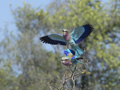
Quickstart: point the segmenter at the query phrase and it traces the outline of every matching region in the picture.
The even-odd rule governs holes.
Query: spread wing
[[[71,37],[75,40],[75,43],[78,43],[85,39],[88,35],[89,37],[89,35],[92,31],[93,29],[92,25],[88,24],[75,28],[71,33]]]
[[[40,36],[40,40],[44,42],[45,43],[51,44],[54,45],[60,44],[61,45],[66,45],[66,41],[64,39],[62,35],[58,34],[50,34],[52,35],[48,35],[41,37]]]

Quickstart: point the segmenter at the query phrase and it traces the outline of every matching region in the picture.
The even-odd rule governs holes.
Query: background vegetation
[[[10,32],[8,27],[5,28],[4,31],[5,38],[0,41],[0,90],[56,90],[61,88],[61,90],[72,90],[74,84],[75,84],[74,90],[119,90],[120,86],[120,41],[119,43],[120,37],[120,0],[110,0],[106,3],[104,3],[100,0],[55,0],[47,6],[45,10],[39,8],[35,8],[25,2],[23,7],[17,7],[16,9],[12,9],[11,11],[14,17],[16,26],[17,28],[14,32]],[[63,82],[66,76],[69,77],[71,75],[71,68],[72,72],[76,67],[76,66],[69,68],[62,65],[60,59],[63,55],[63,49],[67,47],[57,46],[52,46],[43,44],[39,41],[39,37],[48,34],[53,33],[57,33],[62,34],[61,29],[66,28],[71,31],[75,27],[86,24],[87,23],[93,24],[94,30],[90,36],[81,43],[79,45],[85,52],[84,58],[89,62],[84,62],[89,65],[87,69],[82,65],[78,64],[77,67],[76,73],[79,73],[77,77],[74,78],[74,83],[70,79],[63,87]]]

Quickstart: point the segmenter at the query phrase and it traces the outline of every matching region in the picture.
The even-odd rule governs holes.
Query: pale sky
[[[49,4],[52,0],[1,0],[0,5],[0,28],[3,28],[5,24],[6,24],[10,25],[8,26],[12,28],[13,27],[15,26],[11,24],[14,22],[14,19],[11,13],[10,8],[10,3],[14,9],[15,8],[18,6],[22,6],[23,4],[23,2],[25,2],[33,5],[33,7],[41,6],[39,7],[43,8]]]

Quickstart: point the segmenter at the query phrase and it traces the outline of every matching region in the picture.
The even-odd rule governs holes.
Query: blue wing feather
[[[71,34],[72,37],[75,41],[75,43],[78,43],[85,39],[88,35],[89,36],[90,33],[92,32],[93,28],[90,24],[86,24],[86,25],[81,26],[74,29]]]
[[[66,41],[64,39],[62,35],[58,34],[50,34],[52,35],[48,35],[41,37],[40,36],[40,40],[44,42],[45,43],[51,44],[54,45],[60,44],[61,45],[66,45]]]

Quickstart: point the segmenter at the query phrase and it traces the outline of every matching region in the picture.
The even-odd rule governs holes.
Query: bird
[[[65,51],[64,49],[64,53],[66,56],[61,58],[61,61],[63,65],[68,66],[74,65],[78,63],[83,64],[83,63],[78,60],[81,58],[76,58],[75,53],[74,51],[70,49],[66,49]]]
[[[77,44],[84,40],[86,37],[90,35],[93,30],[93,26],[90,24],[85,24],[85,25],[74,28],[72,32],[70,34],[67,29],[62,29],[63,33],[63,35],[59,34],[55,33],[57,34],[52,34],[41,37],[40,36],[40,40],[44,43],[47,43],[53,45],[63,45],[69,47],[67,46],[71,46],[71,51],[72,49],[75,53],[75,57],[73,58],[79,58],[82,54],[83,56],[84,51],[83,50],[79,48]]]

